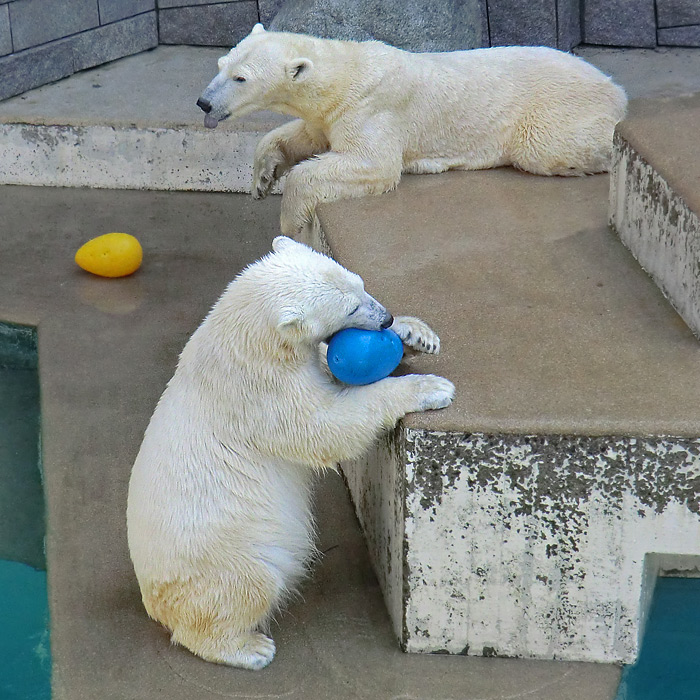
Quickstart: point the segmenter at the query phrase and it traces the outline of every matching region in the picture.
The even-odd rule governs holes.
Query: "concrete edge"
[[[623,243],[653,280],[696,336],[700,339],[700,220],[662,174],[640,154],[626,138],[624,130],[615,132],[610,184],[609,221]]]
[[[674,159],[649,157],[644,160],[651,166],[685,204],[689,208],[696,211],[700,211],[700,191],[697,186],[697,181],[693,178],[682,168],[674,167]],[[640,106],[639,120],[643,127],[650,114],[663,114],[669,110],[669,104],[675,103],[686,104],[690,101],[696,101],[700,92],[677,97],[649,98],[639,100]],[[626,142],[635,153],[639,154],[648,152],[648,145],[644,140],[644,128],[638,129],[637,120],[634,115],[622,121],[616,126],[614,139],[620,138]]]
[[[264,132],[214,131],[93,126],[41,125],[22,123],[8,124],[0,124],[0,184],[127,189],[217,191],[222,192],[249,192],[251,188],[253,155],[257,142]]]

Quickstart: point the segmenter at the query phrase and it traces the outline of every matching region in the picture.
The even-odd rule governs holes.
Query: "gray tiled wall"
[[[584,0],[584,41],[588,44],[647,47],[654,47],[656,43],[656,33],[655,0]]]
[[[158,26],[155,0],[0,0],[0,100],[88,68],[157,46],[158,42]]]
[[[267,26],[284,3],[304,4],[305,0],[0,0],[0,100],[87,68],[154,47],[159,43],[228,46],[235,44],[260,20]],[[484,23],[489,28],[484,42],[488,45],[521,44],[542,44],[568,50],[581,43],[631,47],[678,46],[700,46],[700,0],[482,0]]]
[[[185,5],[182,0],[158,0],[160,43],[167,44],[179,44],[225,46],[231,46],[237,43],[248,34],[255,23],[259,21],[259,12],[256,0],[230,0],[225,2],[207,3],[202,0],[188,0]]]
[[[62,2],[46,2],[46,0],[16,0],[9,4],[11,26],[14,51],[20,51],[98,27],[100,22],[97,0],[62,0]]]

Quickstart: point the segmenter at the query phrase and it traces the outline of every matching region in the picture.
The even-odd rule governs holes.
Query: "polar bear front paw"
[[[403,344],[420,352],[431,354],[438,354],[440,350],[440,340],[437,334],[423,321],[417,318],[405,316],[401,316],[395,318],[391,328],[401,339]]]
[[[253,670],[259,670],[265,668],[273,660],[276,650],[274,641],[269,637],[259,632],[254,632],[234,640],[236,641],[235,648],[229,652],[222,655],[221,662],[231,666]]]
[[[251,191],[253,198],[258,199],[263,199],[268,195],[280,176],[279,169],[284,161],[284,157],[278,149],[274,149],[255,156],[254,165],[253,181]]]
[[[455,392],[455,388],[452,382],[442,377],[428,374],[430,375],[409,375],[405,378],[412,382],[415,393],[414,397],[416,401],[417,405],[414,411],[419,411],[434,410],[444,408],[450,405],[453,399]]]

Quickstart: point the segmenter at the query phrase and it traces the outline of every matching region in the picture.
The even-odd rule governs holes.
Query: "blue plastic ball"
[[[369,384],[387,377],[399,364],[403,356],[403,343],[394,331],[387,329],[378,331],[350,328],[338,332],[329,339],[327,358],[329,369],[335,377],[346,384],[357,385]]]

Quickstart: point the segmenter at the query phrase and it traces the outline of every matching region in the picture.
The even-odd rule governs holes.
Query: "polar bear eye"
[[[246,80],[245,78],[241,76],[238,76],[233,79],[237,82],[246,82]]]
[[[349,313],[348,316],[352,316],[354,314],[359,310],[360,306],[360,304],[358,304],[354,309],[354,310]]]

